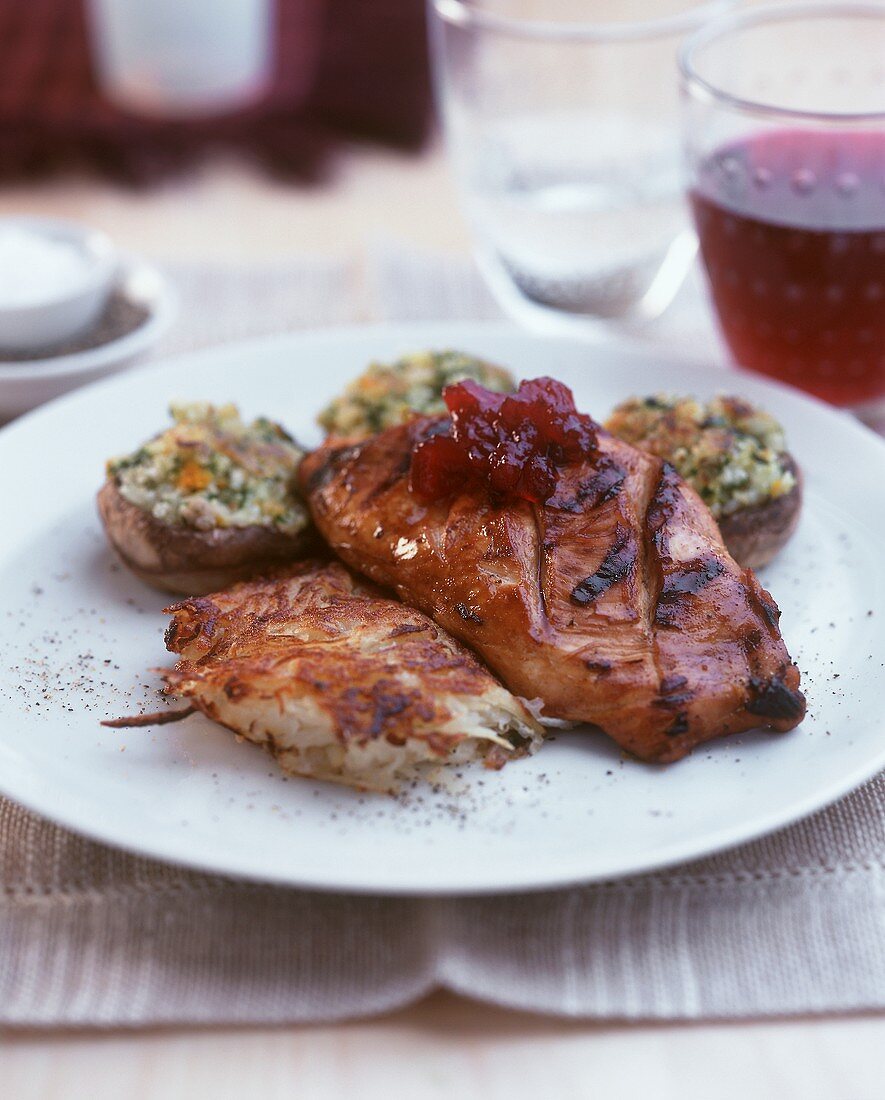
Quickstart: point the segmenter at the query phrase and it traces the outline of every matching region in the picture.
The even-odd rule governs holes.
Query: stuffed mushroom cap
[[[268,566],[299,559],[316,548],[317,538],[295,483],[304,450],[277,424],[263,417],[245,424],[234,405],[215,407],[204,402],[171,406],[172,425],[129,454],[108,461],[107,478],[98,495],[98,508],[108,538],[125,564],[142,579],[163,590],[187,594],[207,593]]]

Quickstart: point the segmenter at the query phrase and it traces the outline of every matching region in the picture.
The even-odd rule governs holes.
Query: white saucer
[[[177,312],[177,295],[158,269],[139,258],[123,256],[116,292],[128,302],[147,311],[146,317],[133,329],[96,346],[69,353],[50,354],[38,359],[0,360],[0,421],[10,419],[88,382],[124,369],[156,343],[168,329]]]

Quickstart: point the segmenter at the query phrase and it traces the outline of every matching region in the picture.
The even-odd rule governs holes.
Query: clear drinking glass
[[[731,0],[689,3],[672,0],[433,0],[431,35],[439,97],[456,178],[475,239],[478,263],[501,304],[518,320],[534,328],[561,331],[586,329],[592,319],[648,319],[665,309],[681,285],[695,255],[695,238],[688,225],[680,176],[676,52],[683,35],[733,6]]]
[[[680,56],[684,105],[684,141],[689,190],[705,269],[720,327],[736,362],[881,422],[885,395],[885,5],[801,3],[749,9],[710,24],[685,43]]]

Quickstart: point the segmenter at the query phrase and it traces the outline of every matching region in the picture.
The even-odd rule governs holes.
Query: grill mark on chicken
[[[659,688],[660,694],[658,698],[652,701],[652,706],[668,709],[675,709],[682,706],[693,698],[694,692],[687,687],[689,679],[682,675],[671,675],[663,678],[660,683]]]
[[[790,689],[783,679],[789,667],[785,665],[771,678],[750,677],[749,686],[751,697],[745,708],[758,716],[779,720],[791,720],[799,718],[804,714],[805,700],[801,693]]]
[[[743,576],[750,599],[769,627],[769,633],[773,636],[777,636],[779,629],[779,622],[781,615],[780,609],[768,593],[758,585],[751,570],[745,570]]]
[[[607,456],[599,455],[596,468],[589,477],[580,482],[572,497],[563,499],[557,494],[548,502],[549,506],[571,513],[580,513],[594,509],[603,503],[614,498],[622,489],[626,476],[626,470]]]
[[[762,630],[753,629],[740,636],[750,680],[751,701],[746,706],[751,713],[770,718],[789,718],[805,711],[805,696],[799,692],[791,691],[784,682],[785,666],[770,679],[763,672]],[[768,637],[778,637],[777,623],[781,615],[781,610],[766,591],[760,587],[751,570],[744,570],[742,578],[746,586],[746,599],[768,628]]]
[[[650,499],[645,515],[644,528],[649,534],[651,542],[658,557],[662,559],[669,558],[668,540],[664,528],[667,521],[671,519],[679,499],[680,478],[674,467],[665,461],[661,467],[659,479]]]
[[[667,463],[663,463],[657,479],[644,504],[640,528],[643,570],[647,597],[644,609],[643,624],[650,649],[653,666],[660,685],[663,681],[661,674],[661,660],[655,630],[655,624],[660,594],[664,584],[664,573],[661,552],[662,538],[660,533],[666,520],[672,513],[675,503],[673,478],[677,476],[674,468]],[[678,733],[688,732],[687,715],[682,713],[666,732],[672,736],[674,728]]]
[[[689,732],[689,721],[687,712],[680,712],[676,717],[671,725],[665,729],[665,735],[669,737],[675,737]]]
[[[687,733],[689,729],[689,716],[684,707],[693,700],[695,693],[688,685],[688,678],[682,675],[670,675],[663,678],[659,684],[660,696],[651,702],[653,707],[669,711],[677,711],[673,720],[664,732],[667,737],[674,737]]]
[[[702,556],[687,563],[677,571],[664,576],[654,617],[655,624],[670,626],[679,626],[684,617],[686,608],[686,598],[697,594],[712,580],[722,575],[725,566],[713,554]]]
[[[615,529],[614,541],[596,572],[586,578],[573,588],[570,596],[574,603],[585,606],[593,602],[615,584],[625,580],[635,572],[638,554],[636,541],[629,530],[618,523]]]
[[[804,695],[784,684],[785,665],[774,677],[759,676],[761,633],[757,628],[738,637],[747,666],[750,700],[744,705],[750,713],[777,721],[801,720],[805,707]],[[664,575],[654,615],[654,624],[666,627],[678,627],[683,624],[687,599],[693,597],[726,570],[723,563],[715,554],[706,554],[688,562],[676,572]],[[670,560],[666,525],[672,518],[678,498],[676,494],[676,471],[666,463],[649,512],[654,545],[662,564]],[[760,588],[752,571],[743,570],[740,578],[748,604],[767,625],[771,637],[779,637],[778,626],[780,611],[767,592]],[[688,712],[681,712],[666,733],[672,737],[689,731],[690,725]],[[689,697],[681,698],[667,693],[662,681],[660,705],[682,704],[690,701]]]

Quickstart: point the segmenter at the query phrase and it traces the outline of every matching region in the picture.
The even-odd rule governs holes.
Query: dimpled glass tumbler
[[[719,325],[736,362],[879,421],[885,393],[885,5],[802,4],[753,8],[710,24],[685,43],[680,56],[684,109],[684,141],[689,192],[704,265]]]
[[[533,328],[557,332],[580,331],[602,319],[647,319],[663,311],[679,289],[696,253],[681,187],[676,56],[681,37],[734,5],[725,0],[697,4],[674,0],[433,0],[432,41],[437,84],[455,176],[473,233],[478,263],[501,303],[517,320]]]

